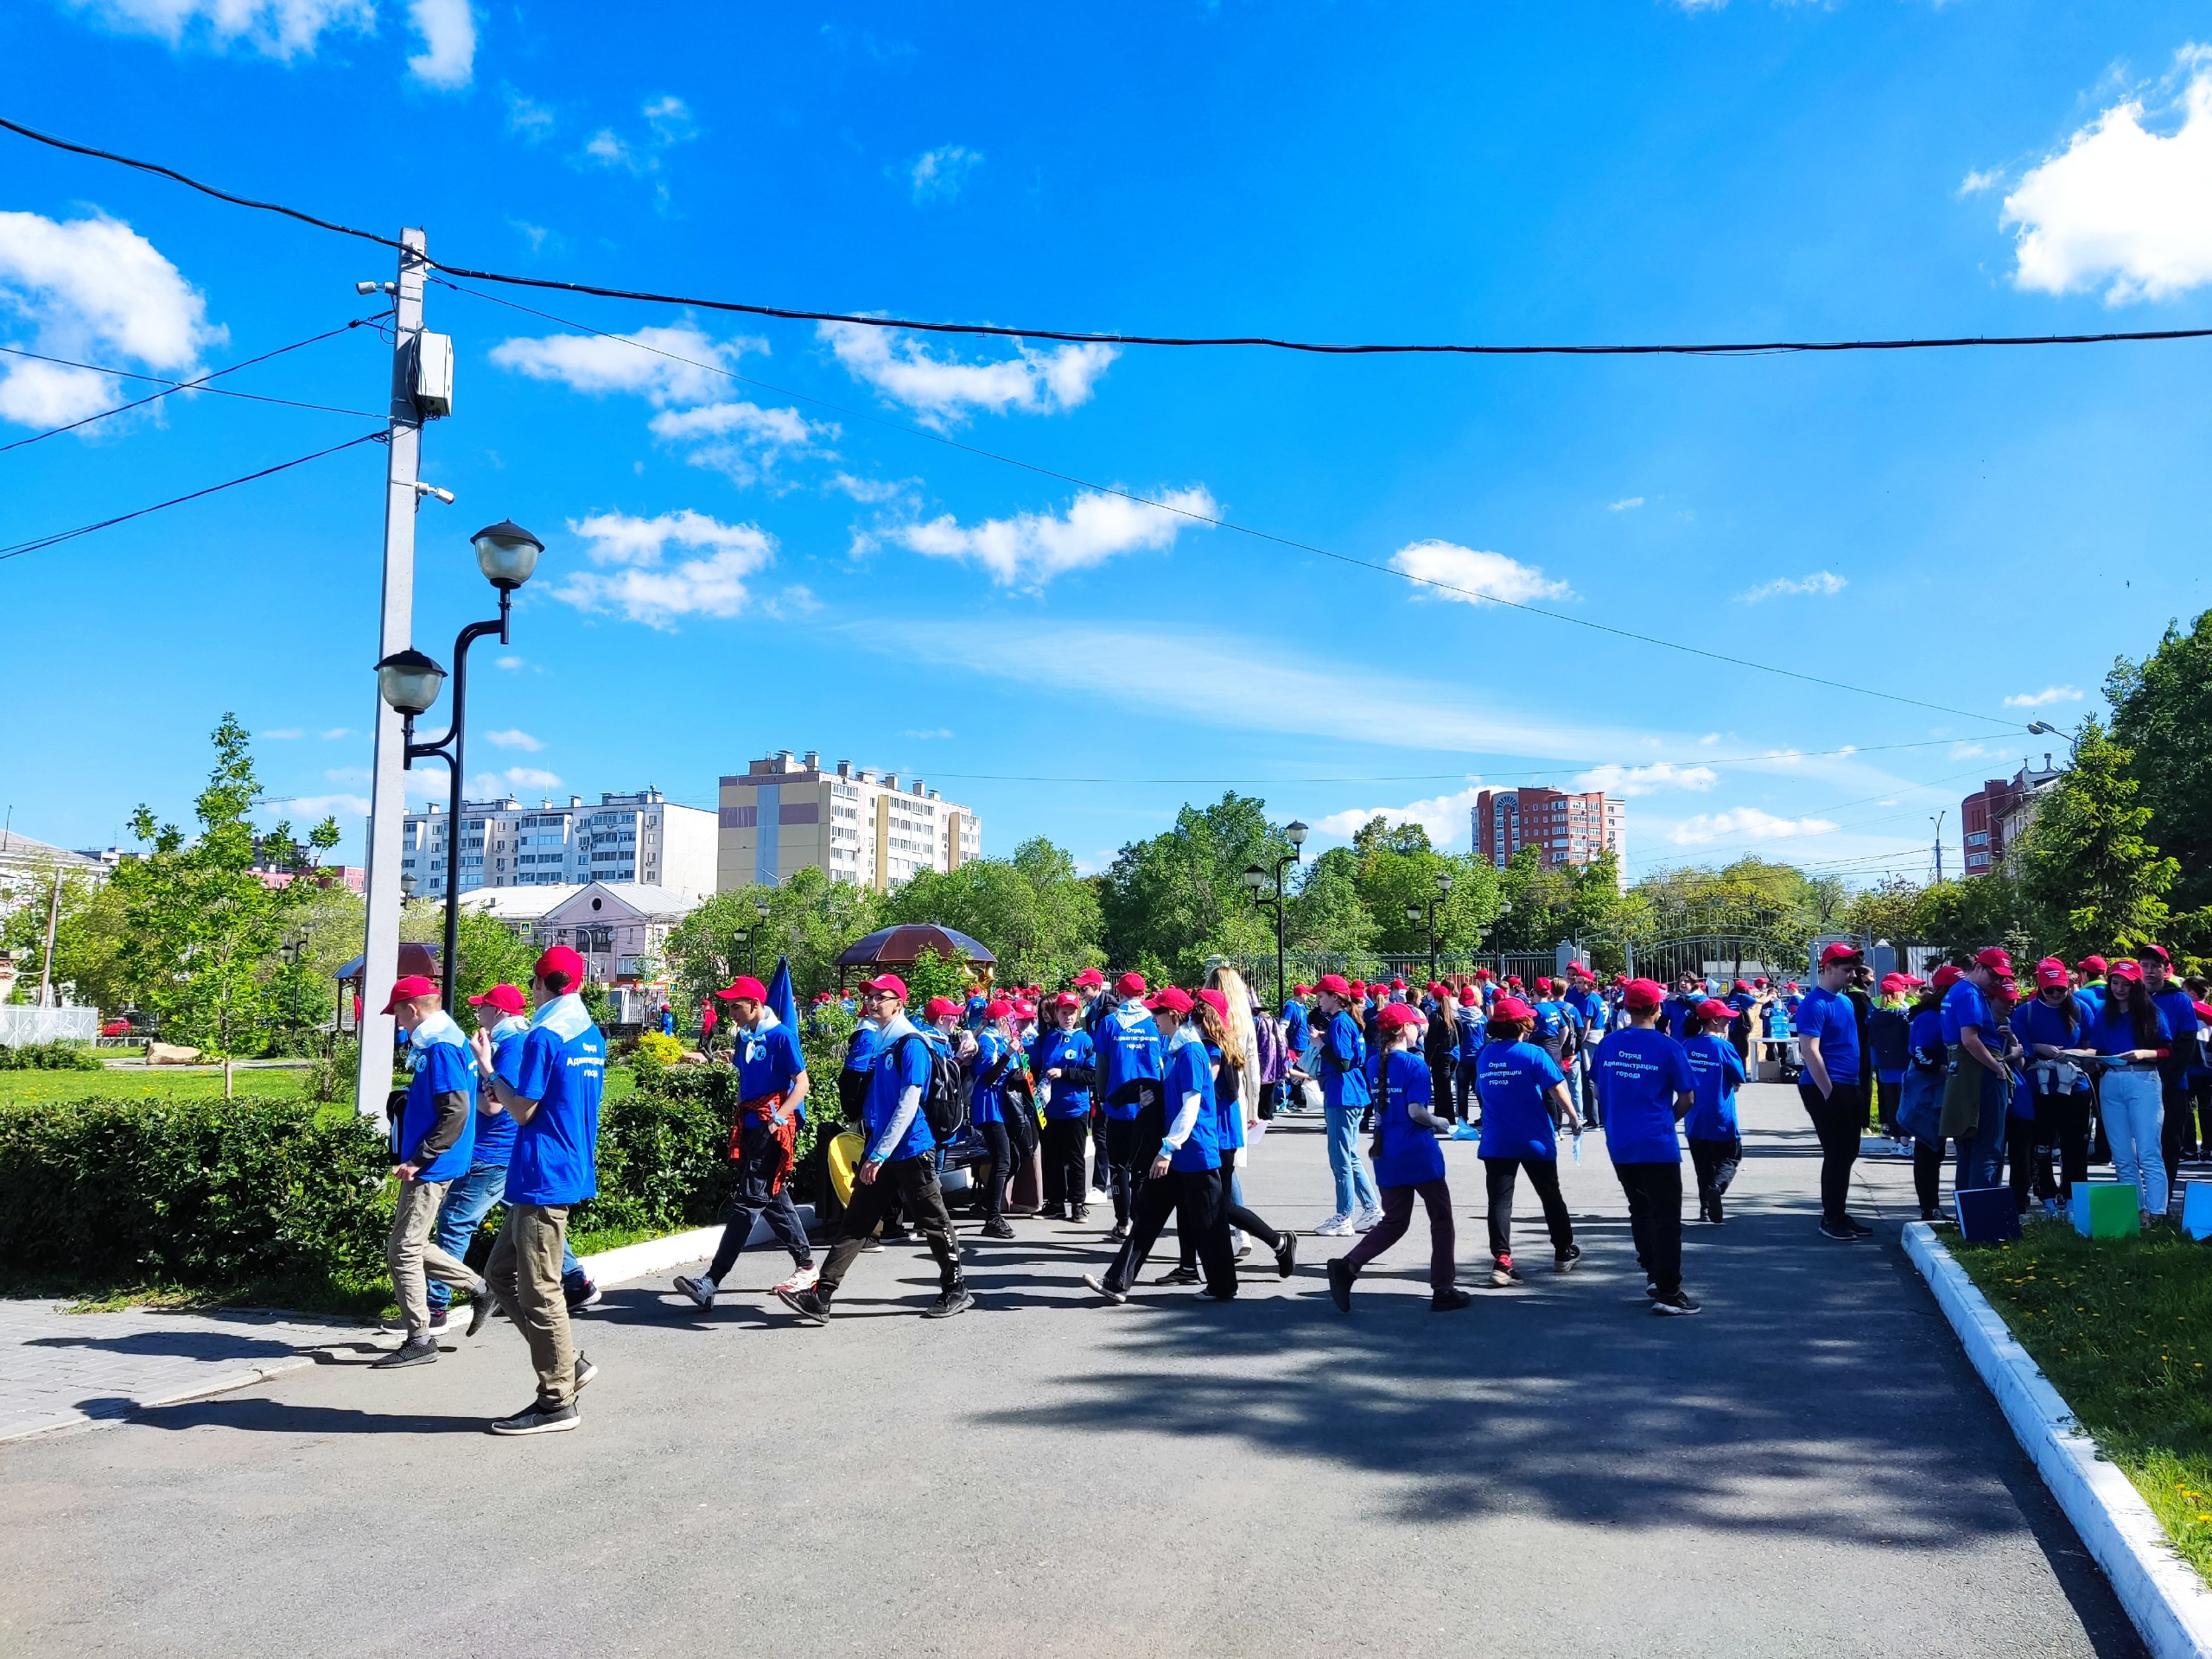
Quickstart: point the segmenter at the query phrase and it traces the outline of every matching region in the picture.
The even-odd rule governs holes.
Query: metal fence
[[[41,1007],[25,1006],[0,1006],[0,1046],[16,1047],[55,1041],[95,1042],[100,1021],[99,1011],[93,1007]]]
[[[1402,978],[1413,985],[1426,985],[1430,976],[1430,959],[1426,954],[1332,953],[1294,950],[1286,954],[1284,967],[1291,985],[1311,984],[1330,972],[1367,982]],[[1501,982],[1514,976],[1531,986],[1538,976],[1564,975],[1568,961],[1584,958],[1573,947],[1563,944],[1549,950],[1480,953],[1440,952],[1434,961],[1438,977],[1470,977],[1478,969],[1487,969]],[[1276,958],[1270,953],[1230,959],[1263,1002],[1278,1007],[1282,999],[1276,981]]]

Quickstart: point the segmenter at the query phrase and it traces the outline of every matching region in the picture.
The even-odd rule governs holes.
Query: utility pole
[[[59,905],[62,884],[62,875],[58,867],[54,873],[49,901],[49,909],[45,932],[43,959],[38,1006],[44,1008],[48,1006],[57,933]]]
[[[375,741],[372,804],[366,855],[366,919],[356,1107],[364,1116],[380,1116],[391,1086],[395,1029],[393,1016],[382,1012],[396,980],[400,912],[406,740],[402,715],[372,691]],[[415,368],[423,323],[427,237],[421,229],[404,229],[393,298],[394,346],[391,370],[379,659],[410,647],[422,415],[415,400]],[[454,826],[448,826],[447,880],[452,880],[458,849]]]
[[[1934,844],[1935,874],[1935,884],[1941,885],[1943,880],[1942,867],[1942,845],[1941,838],[1941,824],[1947,810],[1936,814],[1933,820],[1936,831]]]

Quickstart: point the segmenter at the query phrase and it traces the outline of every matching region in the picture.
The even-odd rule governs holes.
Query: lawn
[[[1950,1248],[2105,1454],[2124,1471],[2156,1513],[2177,1551],[2212,1584],[2212,1249],[2164,1225],[2141,1238],[2088,1240],[2063,1223],[2032,1224],[2017,1243]]]
[[[220,1097],[224,1092],[221,1072],[105,1068],[98,1071],[0,1071],[0,1108],[96,1097],[133,1100],[164,1096],[199,1098]],[[299,1095],[307,1071],[304,1062],[297,1068],[238,1070],[233,1072],[235,1094],[261,1097]]]

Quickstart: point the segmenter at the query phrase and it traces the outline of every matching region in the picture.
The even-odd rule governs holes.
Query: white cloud
[[[587,553],[593,563],[612,570],[575,572],[553,590],[556,597],[584,610],[620,615],[656,628],[669,629],[678,618],[696,614],[729,618],[741,613],[752,598],[744,579],[773,562],[774,539],[753,524],[724,524],[696,511],[686,510],[647,519],[612,512],[569,523],[570,531],[588,541]],[[690,556],[668,559],[670,548],[685,550]]]
[[[1986,169],[1972,169],[1965,175],[1956,191],[1957,196],[1961,198],[1986,192],[2003,181],[2004,168]]]
[[[1777,578],[1748,589],[1734,597],[1739,603],[1756,603],[1783,595],[1834,596],[1847,586],[1847,579],[1824,569],[1800,578]]]
[[[327,817],[368,817],[372,804],[368,798],[348,792],[286,798],[281,800],[257,804],[271,821],[281,817],[296,825],[314,823]],[[282,810],[269,812],[270,807]]]
[[[1834,831],[1840,827],[1834,822],[1811,817],[1795,819],[1778,817],[1755,807],[1745,807],[1713,814],[1700,814],[1675,826],[1669,839],[1677,845],[1694,845],[1728,838],[1759,842],[1815,836]]]
[[[663,168],[664,152],[675,145],[696,139],[700,131],[686,104],[678,97],[664,94],[647,99],[639,110],[649,130],[634,139],[621,135],[611,127],[602,127],[588,138],[576,162],[653,181],[656,200],[664,208],[670,194],[665,182],[658,178]]]
[[[918,205],[955,200],[970,175],[984,160],[981,153],[957,145],[947,144],[925,151],[913,160],[908,169],[913,201]]]
[[[923,342],[893,330],[857,323],[823,322],[817,328],[847,372],[887,397],[940,422],[957,420],[975,408],[994,412],[1058,413],[1088,402],[1098,380],[1119,353],[1106,344],[1067,344],[1050,351],[1018,346],[1018,355],[981,364],[935,357]]]
[[[983,567],[1000,586],[1038,588],[1061,575],[1096,565],[1125,552],[1169,548],[1192,522],[1186,513],[1217,518],[1220,508],[1205,488],[1157,493],[1165,507],[1143,505],[1119,496],[1086,490],[1077,497],[1064,515],[1023,513],[963,528],[950,513],[926,522],[887,527],[856,536],[853,550],[859,554],[884,541],[929,556],[960,560]]]
[[[353,735],[353,729],[341,727],[321,730],[318,734],[324,741],[336,741]]]
[[[314,54],[321,35],[328,29],[373,34],[376,18],[375,0],[66,0],[67,3],[115,30],[155,35],[174,48],[200,44],[219,51],[238,45],[283,60]]]
[[[716,340],[688,322],[670,327],[647,327],[630,334],[593,336],[563,334],[541,338],[511,338],[495,346],[488,355],[495,365],[594,396],[619,392],[645,396],[656,408],[709,403],[727,387],[727,378],[715,370],[734,367],[746,351],[766,352],[766,342],[745,337],[728,341]]]
[[[224,344],[228,332],[207,323],[205,300],[151,244],[121,221],[99,215],[61,223],[31,213],[0,213],[0,321],[12,316],[29,325],[29,344],[51,355],[107,361],[129,360],[178,379],[191,378],[201,349]],[[0,419],[35,428],[57,425],[93,415],[120,401],[112,376],[22,359],[11,359],[0,378]]]
[[[542,751],[544,747],[543,741],[533,735],[518,728],[487,730],[483,734],[486,741],[499,747],[535,753]]]
[[[1421,582],[1422,596],[1478,604],[1500,600],[1520,604],[1540,599],[1574,598],[1568,582],[1546,578],[1541,570],[1493,551],[1474,550],[1434,538],[1411,543],[1392,556],[1391,567]]]
[[[423,50],[408,59],[409,72],[424,84],[442,90],[458,90],[471,84],[476,42],[476,24],[469,0],[408,0],[410,24],[423,41]]]
[[[511,671],[517,670],[525,665],[526,659],[520,656],[510,654],[496,658],[494,665],[503,670]]]
[[[1948,751],[1948,758],[1954,760],[1989,759],[1997,757],[1999,751],[1979,742],[1961,741],[1954,744]]]
[[[908,739],[922,741],[949,740],[955,735],[951,729],[940,728],[931,729],[906,729],[900,734]]]
[[[1645,504],[1645,498],[1639,495],[1618,500],[1609,505],[1608,511],[1618,512],[1638,508]]]
[[[2037,709],[2064,702],[2082,702],[2085,694],[2071,685],[2052,685],[2047,686],[2040,691],[2007,696],[2003,699],[2004,706],[2022,709]]]
[[[672,95],[664,94],[647,100],[641,107],[641,112],[659,143],[664,146],[690,141],[697,136],[696,124],[684,100]]]
[[[673,444],[691,446],[687,462],[721,472],[742,486],[772,471],[776,462],[790,455],[808,454],[817,441],[833,441],[840,429],[833,424],[809,423],[794,408],[763,409],[748,401],[715,404],[693,409],[664,410],[652,420],[650,429],[657,438]]]
[[[551,108],[534,99],[511,86],[503,84],[500,93],[507,111],[506,125],[508,133],[535,143],[552,135],[557,124],[557,116]]]
[[[1479,785],[1454,793],[1412,803],[1404,806],[1351,809],[1324,816],[1316,820],[1315,827],[1325,834],[1348,839],[1378,815],[1393,824],[1419,823],[1427,834],[1432,843],[1440,848],[1471,836],[1471,812],[1480,792]]]
[[[1674,0],[1674,3],[1685,13],[1692,14],[1725,9],[1729,0]]]
[[[1654,793],[1663,789],[1679,789],[1697,791],[1709,791],[1719,782],[1719,774],[1708,766],[1699,765],[1685,766],[1666,761],[1637,766],[1606,763],[1579,776],[1573,787],[1581,791],[1600,791],[1626,798]]]
[[[263,741],[292,741],[301,739],[303,735],[302,728],[292,728],[265,729],[255,734]]]
[[[473,774],[467,784],[467,793],[477,798],[499,798],[518,791],[544,791],[560,788],[563,779],[550,771],[515,766],[502,771],[492,771]]]
[[[916,478],[896,480],[866,479],[847,473],[841,472],[833,475],[826,486],[862,504],[879,505],[912,496],[921,480]]]
[[[2190,75],[2174,110],[2181,119],[2165,136],[2145,125],[2145,105],[2139,96],[2115,105],[2073,135],[2066,149],[2028,172],[2004,201],[2000,225],[2018,226],[2015,284],[2023,289],[2063,295],[2105,284],[2107,304],[2171,297],[2212,280],[2212,51],[2192,45],[2177,54],[2176,73]]]

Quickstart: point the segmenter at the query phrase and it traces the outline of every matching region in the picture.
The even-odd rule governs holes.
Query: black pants
[[[1109,1287],[1124,1293],[1135,1280],[1171,1213],[1177,1217],[1179,1228],[1198,1240],[1198,1255],[1209,1290],[1224,1298],[1235,1295],[1236,1274],[1224,1205],[1226,1171],[1214,1170],[1174,1172],[1161,1179],[1148,1179],[1137,1187],[1132,1206],[1130,1235],[1121,1246],[1103,1278]]]
[[[2195,1144],[2193,1109],[2194,1103],[2190,1090],[2179,1081],[2162,1079],[2162,1101],[2161,1150],[2170,1184],[2178,1184],[2181,1150],[2184,1143]]]
[[[1715,1223],[1723,1220],[1722,1199],[1739,1167],[1742,1157],[1741,1136],[1732,1136],[1724,1141],[1686,1137],[1697,1185],[1700,1217]]]
[[[1945,1160],[1945,1138],[1939,1135],[1934,1137],[1916,1137],[1914,1143],[1914,1179],[1916,1198],[1923,1219],[1939,1212],[1942,1173]]]
[[[874,1183],[855,1182],[850,1202],[841,1217],[817,1281],[817,1293],[826,1301],[834,1294],[865,1242],[894,1203],[899,1205],[926,1239],[939,1268],[941,1287],[950,1290],[962,1285],[962,1273],[950,1219],[945,1206],[932,1155],[889,1160],[880,1168]]]
[[[1460,1121],[1471,1124],[1480,1122],[1481,1109],[1478,1084],[1478,1066],[1475,1060],[1462,1058],[1456,1065],[1456,1095],[1457,1114]]]
[[[1258,1238],[1270,1249],[1279,1249],[1282,1236],[1261,1217],[1241,1203],[1236,1197],[1238,1185],[1234,1168],[1224,1166],[1221,1172],[1223,1178],[1223,1214],[1227,1228],[1243,1231]],[[1198,1235],[1184,1229],[1179,1218],[1179,1268],[1190,1268],[1198,1266]]]
[[[730,1271],[752,1236],[757,1217],[765,1216],[779,1243],[790,1253],[796,1265],[804,1268],[811,1262],[811,1250],[791,1195],[783,1166],[783,1150],[766,1125],[749,1121],[741,1128],[738,1178],[725,1211],[724,1230],[706,1276],[719,1283]]]
[[[1877,1078],[1872,1086],[1876,1090],[1875,1109],[1878,1123],[1883,1134],[1893,1139],[1899,1134],[1897,1112],[1902,1102],[1903,1082]]]
[[[1820,1184],[1823,1220],[1840,1224],[1846,1218],[1852,1169],[1858,1155],[1867,1113],[1864,1086],[1858,1082],[1833,1082],[1833,1093],[1824,1099],[1808,1078],[1799,1082],[1801,1096],[1813,1124],[1822,1154]]]
[[[1617,1163],[1616,1174],[1628,1198],[1631,1231],[1638,1262],[1662,1297],[1672,1297],[1681,1287],[1681,1173],[1679,1161],[1669,1163]]]
[[[1457,1062],[1448,1054],[1429,1061],[1432,1083],[1432,1097],[1435,1111],[1440,1115],[1449,1116],[1452,1113]]]
[[[1041,1155],[1043,1159],[1041,1175],[1044,1203],[1048,1209],[1060,1205],[1077,1217],[1087,1206],[1089,1195],[1085,1173],[1085,1149],[1090,1136],[1087,1117],[1048,1118],[1042,1131]]]
[[[1137,1162],[1141,1139],[1138,1119],[1106,1118],[1105,1149],[1109,1172],[1109,1187],[1117,1223],[1134,1224],[1133,1199],[1140,1183]]]
[[[1002,1221],[1007,1185],[1019,1169],[1021,1160],[1015,1157],[1011,1135],[1002,1121],[976,1125],[991,1155],[991,1169],[982,1192],[982,1214],[986,1223]]]
[[[1563,1200],[1555,1159],[1483,1158],[1485,1178],[1489,1248],[1494,1259],[1503,1265],[1511,1262],[1510,1237],[1517,1174],[1525,1171],[1540,1203],[1555,1255],[1565,1253],[1573,1243],[1571,1218]]]

